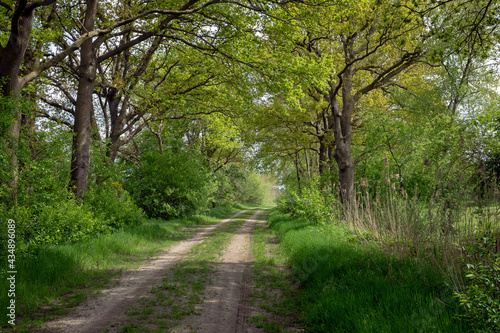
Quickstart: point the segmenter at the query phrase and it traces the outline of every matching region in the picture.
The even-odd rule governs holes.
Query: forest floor
[[[267,213],[263,209],[256,211],[242,211],[211,226],[202,226],[191,238],[177,243],[166,249],[155,258],[144,263],[138,268],[124,271],[119,279],[98,295],[70,309],[68,314],[47,323],[36,330],[44,332],[217,332],[297,332],[303,330],[296,327],[297,320],[283,307],[281,298],[286,291],[283,284],[284,269],[281,265],[267,259],[273,256],[276,251],[276,238],[268,230],[264,218]],[[259,233],[258,240],[253,238],[257,229]]]

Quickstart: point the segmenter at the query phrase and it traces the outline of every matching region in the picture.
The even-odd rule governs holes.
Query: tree
[[[93,95],[98,66],[105,60],[111,57],[122,53],[132,47],[150,38],[156,34],[154,30],[141,34],[132,40],[124,43],[98,57],[97,52],[101,44],[106,40],[106,36],[102,36],[94,41],[88,40],[81,46],[81,59],[79,69],[79,85],[75,110],[75,123],[74,128],[75,134],[71,170],[71,178],[75,194],[77,198],[81,197],[86,191],[90,162],[90,151],[91,119],[93,112]],[[195,13],[210,5],[215,4],[215,1],[207,1],[197,6],[198,1],[187,1],[179,4],[179,10],[169,11],[161,11],[166,15],[155,28],[161,33],[170,28],[171,23],[184,15]],[[115,144],[119,139],[123,126],[123,119],[126,107],[119,120],[116,107],[114,107],[112,116],[114,121],[111,135]],[[90,26],[83,26],[88,31],[93,30],[97,12],[97,3],[91,8],[92,3],[88,3],[84,22]],[[138,77],[144,72],[148,62],[161,41],[161,38],[156,38],[146,57],[142,59],[143,63],[135,73]],[[143,5],[133,9],[138,13],[136,19],[144,10]],[[152,13],[159,11],[153,8]],[[135,20],[129,20],[132,24]],[[130,6],[127,10],[132,9]]]
[[[134,166],[126,183],[126,187],[130,192],[138,205],[151,217],[161,218],[165,219],[199,213],[205,211],[211,203],[213,195],[216,189],[212,173],[204,164],[202,157],[195,151],[181,147],[172,147],[161,153],[153,150],[142,154],[140,165]]]
[[[423,27],[421,18],[407,8],[387,2],[373,1],[362,1],[348,4],[334,2],[320,5],[313,8],[292,4],[279,11],[279,15],[288,16],[293,25],[278,21],[270,24],[267,30],[268,52],[276,57],[275,74],[282,84],[273,94],[281,94],[286,102],[303,109],[305,97],[316,99],[318,104],[325,103],[309,122],[314,126],[316,139],[319,144],[320,174],[327,174],[331,159],[337,163],[341,197],[344,202],[349,202],[354,197],[354,176],[355,160],[352,155],[353,120],[363,98],[376,90],[397,84],[397,77],[414,66],[424,53],[421,42],[414,40],[422,35]],[[291,101],[294,97],[299,103]]]
[[[228,52],[230,43],[247,27],[240,25],[252,23],[240,19],[238,6],[248,11],[250,7],[235,2],[228,6],[222,6],[223,1],[187,1],[178,3],[179,10],[162,10],[145,8],[142,4],[127,4],[123,16],[131,16],[120,27],[124,28],[114,35],[103,34],[92,43],[91,51],[88,55],[93,65],[88,68],[89,72],[85,79],[78,73],[79,91],[76,98],[72,97],[70,92],[64,92],[75,104],[74,117],[83,121],[75,121],[75,142],[71,172],[75,195],[79,198],[85,191],[89,167],[89,145],[92,127],[96,137],[100,142],[93,106],[93,96],[96,79],[99,86],[99,96],[106,125],[106,138],[110,142],[104,143],[108,159],[112,162],[116,159],[119,149],[143,129],[148,126],[148,122],[162,117],[170,110],[152,107],[145,94],[140,95],[136,93],[146,86],[160,88],[165,87],[171,69],[181,66],[186,61],[181,58],[178,62],[168,64],[155,58],[162,58],[154,54],[158,49],[167,50],[172,49],[179,54],[185,52],[180,48],[197,50],[203,58],[208,57],[231,59],[239,58],[237,52]],[[200,75],[195,70],[192,77],[187,77],[185,86],[174,84],[180,89],[167,91],[161,98],[167,101],[170,93],[176,97],[185,94],[190,94],[199,87],[212,85],[213,77]],[[137,22],[142,18],[144,13],[165,15],[157,22]],[[79,62],[69,61],[70,67],[81,72],[85,66],[83,59]],[[165,65],[170,70],[158,69],[162,76],[154,73],[151,63]],[[64,103],[49,101],[49,104],[57,108]],[[145,30],[137,32],[134,28],[134,23]],[[99,23],[106,25],[112,19],[106,18]],[[140,45],[145,43],[144,53],[139,53]],[[196,111],[197,115],[215,111]],[[140,57],[140,61],[133,61],[134,56]],[[135,17],[129,13],[134,11],[138,13]],[[63,84],[57,84],[58,89],[62,88]],[[143,75],[151,75],[144,80]],[[188,63],[193,58],[187,58]]]
[[[90,167],[90,145],[91,115],[93,108],[92,98],[97,67],[94,48],[92,39],[87,39],[82,45],[80,51],[80,65],[78,71],[79,82],[78,87],[75,110],[75,120],[73,129],[75,133],[73,139],[71,165],[71,181],[70,186],[74,186],[75,195],[78,199],[86,190],[89,169]],[[97,14],[98,0],[88,0],[82,31],[93,31]]]
[[[14,100],[11,110],[5,109],[1,112],[8,112],[12,113],[7,134],[11,141],[8,147],[10,158],[10,162],[13,169],[11,185],[13,198],[15,201],[18,176],[17,167],[18,161],[16,153],[21,127],[22,114],[19,110],[19,100],[21,97],[21,91],[24,82],[20,79],[21,71],[21,65],[28,47],[29,42],[35,16],[35,10],[40,7],[49,6],[56,0],[34,1],[20,0],[15,2],[15,6],[2,2],[1,5],[4,10],[10,13],[10,31],[6,45],[0,45],[0,81],[1,91],[3,99],[8,99],[10,98]]]
[[[398,9],[388,4],[377,5],[370,2],[366,5],[373,10],[371,15],[364,14],[360,17],[351,14],[339,18],[334,26],[327,25],[327,29],[321,27],[313,27],[313,32],[307,34],[299,44],[303,53],[314,54],[319,60],[333,50],[340,58],[339,62],[332,63],[326,84],[316,88],[330,105],[330,114],[334,136],[335,151],[333,155],[338,167],[341,197],[344,202],[350,202],[354,195],[354,171],[355,165],[352,155],[351,148],[353,131],[352,122],[355,108],[361,98],[376,89],[396,84],[394,79],[401,73],[407,70],[416,63],[423,53],[420,45],[407,42],[407,38],[417,33],[421,28],[420,22],[410,23],[415,19],[407,11]]]
[[[178,11],[162,11],[156,9],[141,11],[135,16],[119,19],[108,24],[100,30],[83,30],[80,35],[75,36],[71,44],[67,43],[60,52],[39,63],[37,67],[26,73],[21,73],[21,67],[26,60],[26,55],[35,19],[51,19],[52,16],[35,15],[35,9],[46,7],[56,3],[56,0],[35,1],[19,0],[13,5],[2,2],[0,7],[8,13],[9,20],[2,22],[8,24],[6,45],[0,47],[0,80],[3,98],[16,101],[13,105],[13,110],[1,110],[13,113],[9,120],[9,129],[7,133],[11,141],[8,150],[13,171],[11,184],[12,194],[14,199],[17,185],[17,163],[16,148],[21,130],[21,124],[22,114],[19,109],[19,100],[21,96],[21,91],[24,86],[38,77],[45,71],[53,67],[66,57],[80,48],[85,41],[108,34],[113,30],[143,17],[161,12],[165,14],[178,15]],[[91,19],[89,10],[89,19],[87,23],[88,27],[95,19]],[[43,44],[44,48],[53,41],[45,40]],[[89,8],[93,8],[97,3],[91,2]],[[84,144],[85,140],[78,139]],[[41,26],[45,26],[43,21]]]

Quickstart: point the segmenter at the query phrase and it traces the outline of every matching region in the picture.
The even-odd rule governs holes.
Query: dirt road
[[[125,271],[116,286],[104,291],[100,297],[88,301],[72,309],[69,315],[46,324],[41,330],[48,332],[115,332],[132,331],[136,332],[149,331],[182,332],[256,332],[260,330],[251,327],[249,320],[251,309],[248,298],[251,286],[251,239],[253,231],[263,210],[258,210],[234,232],[219,259],[213,264],[215,268],[208,275],[208,285],[203,287],[203,300],[196,305],[196,311],[182,315],[175,325],[167,327],[155,327],[159,324],[149,320],[147,325],[139,326],[133,329],[123,324],[126,319],[130,320],[127,314],[133,308],[140,308],[144,312],[161,312],[161,308],[147,309],[138,301],[149,297],[152,290],[162,285],[162,280],[168,279],[174,267],[178,267],[192,248],[206,241],[209,236],[226,224],[230,223],[246,211],[242,211],[214,225],[207,227],[189,239],[178,243],[160,254],[157,258],[146,263],[137,269]],[[190,298],[189,292],[181,297]],[[175,304],[173,300],[169,304]]]
[[[201,315],[194,315],[187,317],[174,332],[196,332],[213,333],[217,332],[221,333],[246,332],[250,331],[247,321],[251,311],[244,296],[248,295],[251,264],[251,236],[262,210],[253,214],[240,229],[236,232],[227,248],[225,250],[214,281],[214,285],[209,288],[206,300],[201,307]]]

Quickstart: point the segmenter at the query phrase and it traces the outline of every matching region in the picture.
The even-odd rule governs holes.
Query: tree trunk
[[[120,104],[122,97],[117,88],[111,87],[113,88],[108,88],[106,98],[110,116],[110,131],[109,141],[107,149],[106,154],[110,163],[114,163],[116,159],[120,145],[120,139],[121,133],[125,126],[125,120],[124,118],[125,112],[124,108],[128,107],[123,105],[120,113]],[[104,109],[103,112],[107,112]]]
[[[351,81],[353,73],[351,69],[347,69],[343,75],[342,96],[342,106],[340,107],[336,97],[331,98],[331,102],[333,113],[333,129],[335,140],[335,148],[334,157],[338,166],[339,174],[340,196],[343,203],[350,203],[354,198],[354,165],[351,152],[352,132],[351,118],[354,106],[354,99],[351,93]]]
[[[311,179],[311,174],[310,163],[308,154],[308,150],[306,149],[304,149],[304,152],[306,164],[308,178],[309,182]]]
[[[299,158],[299,153],[300,152],[296,151],[295,156],[295,163],[297,180],[298,186],[299,196],[303,195],[302,194],[301,177],[300,173]]]
[[[338,166],[339,172],[340,195],[343,203],[347,203],[351,201],[354,197],[354,162],[353,164],[350,148],[343,144],[341,148],[337,147],[334,155]]]
[[[330,165],[331,161],[328,154],[329,149],[331,145],[330,139],[327,134],[327,130],[331,128],[327,118],[326,113],[326,109],[320,114],[318,115],[318,119],[316,125],[316,135],[319,141],[319,173],[320,177],[330,172]]]
[[[327,144],[326,144],[324,135],[322,135],[318,137],[320,141],[319,154],[319,173],[320,177],[325,175],[329,170],[328,165],[329,167],[327,152],[328,154],[328,149]]]
[[[75,111],[75,116],[73,144],[71,166],[71,184],[76,198],[82,197],[86,191],[90,165],[90,145],[91,123],[91,116],[93,105],[93,93],[96,75],[96,57],[91,38],[82,44],[80,51],[81,58],[79,70],[79,81]],[[88,0],[84,24],[84,30],[89,31],[94,30],[95,19],[97,14],[98,0]]]
[[[8,153],[12,170],[9,187],[11,192],[11,198],[13,203],[17,201],[18,164],[17,149],[21,132],[22,114],[19,108],[19,99],[21,96],[20,69],[30,38],[34,16],[34,9],[26,10],[27,3],[20,1],[17,5],[12,18],[11,31],[8,42],[5,47],[0,46],[0,75],[1,93],[4,98],[14,98],[14,110],[0,110],[0,112],[9,112],[14,111],[12,122],[6,134],[8,138],[6,149]]]

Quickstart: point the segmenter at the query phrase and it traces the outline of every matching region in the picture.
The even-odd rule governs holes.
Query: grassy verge
[[[299,309],[295,300],[296,290],[293,285],[290,271],[284,268],[286,258],[278,245],[279,240],[276,235],[267,225],[267,223],[257,224],[252,237],[252,251],[253,263],[252,267],[253,279],[253,287],[251,295],[254,315],[250,318],[256,328],[262,329],[267,333],[276,332],[297,331],[298,324],[295,314]],[[267,220],[270,211],[269,210],[259,219]]]
[[[440,272],[430,265],[410,259],[398,259],[387,255],[374,243],[360,240],[345,227],[332,225],[314,226],[305,219],[293,219],[288,215],[273,211],[269,220],[270,226],[276,231],[293,272],[293,277],[299,286],[297,293],[298,315],[310,332],[468,332],[467,323],[457,317],[459,309],[457,300],[453,296],[452,287],[448,285]]]
[[[192,248],[188,254],[179,262],[175,264],[170,273],[165,276],[161,285],[152,289],[151,294],[141,299],[127,314],[127,318],[123,324],[116,324],[121,332],[162,332],[167,331],[179,325],[185,317],[197,313],[197,306],[203,302],[206,287],[211,283],[211,279],[217,268],[217,262],[232,236],[245,222],[254,211],[250,211],[241,215],[230,222],[222,226],[208,236],[206,240]]]
[[[42,247],[37,253],[16,257],[16,325],[13,330],[20,331],[27,331],[31,327],[38,325],[59,315],[66,313],[68,308],[78,304],[119,276],[122,269],[135,266],[145,259],[156,254],[162,249],[177,241],[187,238],[198,229],[191,226],[215,223],[218,219],[229,215],[238,209],[230,208],[217,208],[211,212],[210,216],[198,216],[182,219],[165,221],[152,219],[141,225],[117,231],[111,234],[97,236],[91,240],[65,245]],[[0,307],[6,309],[9,299],[7,295],[8,285],[2,270],[0,284]],[[0,322],[0,327],[8,328],[7,317],[3,315]]]

